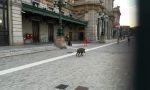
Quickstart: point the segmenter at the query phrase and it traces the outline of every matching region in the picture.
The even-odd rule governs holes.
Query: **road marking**
[[[84,50],[86,51],[90,51],[93,50],[107,46],[114,44],[118,43],[117,42],[113,42],[113,43],[106,44],[101,46],[89,49]],[[123,41],[119,41],[122,42],[127,40],[121,40]]]
[[[76,48],[72,48],[74,47],[67,46],[67,49],[78,49]]]
[[[46,63],[58,60],[68,57],[72,56],[76,54],[76,52],[69,54],[56,57],[48,59],[42,61],[36,62],[29,64],[24,65],[13,68],[8,69],[0,71],[0,75],[4,75],[9,73],[13,73],[13,72],[25,69],[36,66]],[[114,42],[112,43],[106,44],[104,45],[89,49],[84,50],[86,51],[90,51],[100,48],[105,47],[116,43],[118,42]],[[121,42],[122,42],[122,41],[121,40]]]

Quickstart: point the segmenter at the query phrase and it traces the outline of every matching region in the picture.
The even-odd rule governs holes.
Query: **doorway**
[[[69,37],[71,41],[72,39],[72,32],[69,32]]]
[[[84,33],[85,32],[79,32],[78,35],[78,40],[83,41]]]
[[[54,25],[52,23],[48,23],[48,38],[49,42],[54,42]]]
[[[33,43],[39,43],[39,22],[37,21],[32,21],[32,32],[33,36],[32,34],[33,39]]]

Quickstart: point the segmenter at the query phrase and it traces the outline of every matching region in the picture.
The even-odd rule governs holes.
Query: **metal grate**
[[[67,85],[61,84],[55,87],[58,89],[65,89],[69,86]]]
[[[88,87],[78,86],[78,87],[73,90],[88,90]]]

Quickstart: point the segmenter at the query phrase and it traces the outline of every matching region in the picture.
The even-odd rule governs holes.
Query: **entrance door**
[[[33,36],[32,34],[33,39],[33,43],[39,43],[39,22],[37,21],[32,21],[32,32]]]
[[[78,34],[78,38],[81,42],[83,40],[84,34],[83,32],[79,32]]]
[[[48,38],[49,42],[54,42],[54,28],[53,24],[49,23],[48,26]]]
[[[69,37],[71,41],[72,39],[72,32],[69,32]]]

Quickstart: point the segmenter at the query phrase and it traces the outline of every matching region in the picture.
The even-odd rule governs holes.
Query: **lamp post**
[[[56,6],[57,5],[59,9],[59,28],[57,34],[57,36],[63,36],[64,32],[63,34],[62,23],[62,7],[66,6],[65,5],[62,0],[60,0],[56,2],[55,0],[55,2]]]
[[[105,43],[105,24],[104,26],[105,22],[104,21],[105,17],[103,16],[105,16],[103,12],[101,16],[101,18],[100,16],[102,23],[102,28],[100,40],[100,43]]]
[[[55,1],[55,4],[54,5],[58,6],[59,10],[59,27],[57,32],[57,36],[55,41],[55,45],[60,48],[62,48],[60,49],[66,48],[66,43],[64,38],[64,34],[62,26],[62,7],[66,6],[64,5],[66,4],[62,1],[64,0],[59,0]]]

